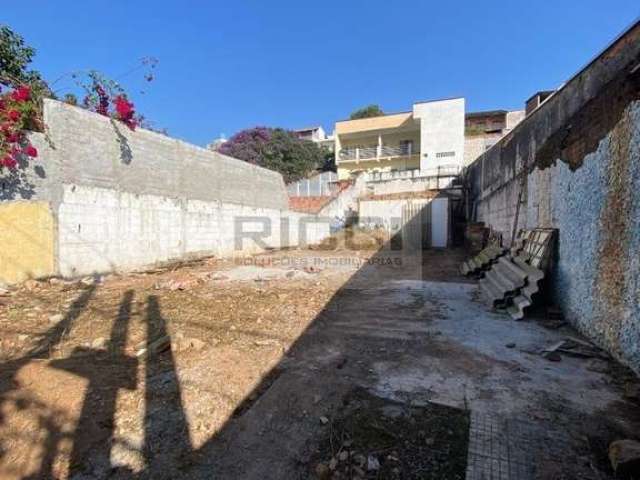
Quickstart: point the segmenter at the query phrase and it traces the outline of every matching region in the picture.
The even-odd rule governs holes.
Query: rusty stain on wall
[[[618,345],[622,319],[624,315],[627,284],[626,278],[630,253],[629,249],[631,236],[630,228],[631,181],[630,168],[631,158],[632,127],[630,117],[625,115],[611,132],[609,144],[609,161],[607,171],[607,190],[599,224],[601,231],[601,241],[598,252],[596,280],[594,291],[596,303],[604,316],[603,320],[604,334],[609,345]]]

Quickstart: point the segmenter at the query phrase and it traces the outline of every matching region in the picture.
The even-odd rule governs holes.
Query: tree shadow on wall
[[[15,169],[10,169],[4,168],[0,176],[0,201],[17,200],[30,200],[35,194],[35,185],[32,180],[31,175],[29,171],[30,165],[26,158],[19,157],[17,165]],[[40,178],[45,178],[46,174],[44,168],[40,165],[35,165],[33,169],[36,176]]]
[[[116,136],[116,141],[118,144],[120,151],[120,159],[123,164],[128,165],[132,162],[133,158],[133,153],[129,143],[128,139],[122,132],[116,121],[114,119],[110,119],[113,128]]]

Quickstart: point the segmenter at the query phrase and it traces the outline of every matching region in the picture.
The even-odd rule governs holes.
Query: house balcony
[[[375,160],[380,161],[385,160],[396,159],[404,157],[419,157],[419,150],[410,143],[409,144],[397,146],[389,146],[381,145],[365,147],[354,147],[341,149],[339,152],[338,161],[340,163],[367,161]]]

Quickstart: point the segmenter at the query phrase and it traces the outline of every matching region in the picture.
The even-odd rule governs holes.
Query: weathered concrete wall
[[[640,373],[640,181],[640,25],[636,24],[496,145],[470,166],[469,175],[477,220],[486,222],[509,243],[515,222],[518,227],[553,227],[559,231],[557,258],[550,280],[551,291],[568,320],[594,341]]]
[[[45,101],[44,112],[47,135],[34,134],[30,137],[40,152],[38,160],[3,179],[2,199],[12,204],[17,201],[46,202],[56,227],[53,250],[56,261],[52,272],[38,271],[37,276],[53,273],[69,276],[140,267],[189,255],[213,254],[223,256],[257,251],[263,248],[296,245],[303,229],[308,243],[317,242],[329,234],[329,222],[317,221],[317,217],[289,212],[285,185],[280,174],[168,137],[140,129],[134,132],[119,123],[81,109],[53,101]],[[240,243],[240,231],[264,232],[258,242],[246,239]],[[18,264],[24,257],[17,252],[12,257]],[[36,273],[24,271],[22,276],[32,276]]]

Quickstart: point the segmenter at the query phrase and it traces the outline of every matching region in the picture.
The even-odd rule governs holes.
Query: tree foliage
[[[257,127],[241,131],[233,136],[218,149],[219,152],[278,172],[282,174],[286,182],[294,181],[304,177],[317,168],[322,167],[325,162],[325,152],[314,142],[299,139],[296,135],[289,131],[278,128]]]
[[[350,118],[352,120],[380,116],[384,115],[384,113],[378,104],[371,104],[367,106],[359,109],[351,113]]]
[[[27,69],[36,51],[33,48],[25,44],[24,38],[5,25],[0,25],[0,84],[15,87],[21,84],[27,84],[31,85],[38,84],[42,82],[40,74],[36,71]]]

